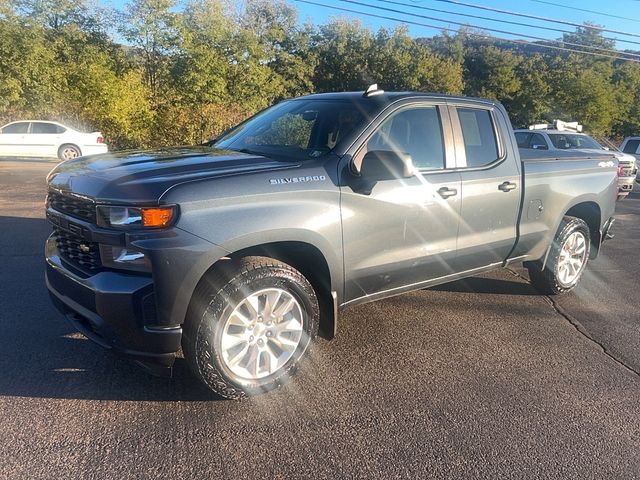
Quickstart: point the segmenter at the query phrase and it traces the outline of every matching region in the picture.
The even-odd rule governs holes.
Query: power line
[[[431,11],[466,17],[492,21],[540,29],[570,34],[574,34],[576,32],[557,28],[534,25],[526,23],[511,21],[502,19],[498,19],[477,15],[467,14],[456,12],[417,5],[406,4],[401,2],[389,0],[376,0],[385,3],[403,6],[421,10]],[[603,37],[603,39],[620,42],[640,45],[640,41],[626,40],[614,37]],[[535,2],[539,0],[531,0]]]
[[[592,10],[575,7],[573,6],[563,5],[553,2],[542,0],[530,0],[530,1],[538,3],[551,5],[556,7],[568,9],[590,13],[608,17],[626,20],[635,22],[640,23],[640,20],[622,16]]]
[[[513,11],[500,9],[463,2],[456,0],[433,0],[439,2],[452,4],[489,11],[491,11],[516,16],[534,19],[548,22],[557,23],[584,28],[586,25],[557,19],[515,12]],[[588,26],[588,28],[636,37],[640,37],[640,34],[636,34],[622,31],[604,28],[599,26],[594,25],[592,26]]]
[[[456,30],[450,28],[402,19],[340,7],[309,0],[294,0],[300,3],[304,3],[341,11],[387,20],[430,28],[437,30],[458,33]],[[522,40],[514,39],[508,39],[500,38],[499,40],[520,45],[551,49],[576,53],[592,56],[618,59],[635,63],[640,63],[640,61],[615,55],[571,49],[554,45],[540,44],[536,44]],[[485,35],[478,33],[472,33],[476,37],[496,40],[496,38],[489,35]]]
[[[411,14],[405,11],[396,9],[373,5],[355,0],[339,0],[342,2],[400,14],[405,15],[409,15],[445,23],[482,29],[488,31],[527,38],[538,41],[553,42],[580,48],[587,48],[608,53],[615,53],[621,55],[625,55],[640,58],[640,54],[629,53],[625,53],[610,49],[563,41],[550,40],[545,38],[498,29],[494,29],[465,23],[456,22],[444,19],[418,14]],[[391,3],[386,0],[377,0],[382,2]]]

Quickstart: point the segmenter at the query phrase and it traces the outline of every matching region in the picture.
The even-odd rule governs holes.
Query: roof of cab
[[[339,92],[317,93],[295,98],[292,100],[307,99],[347,100],[355,101],[356,100],[365,100],[378,101],[383,100],[388,103],[406,98],[426,98],[471,101],[495,105],[499,103],[488,99],[473,97],[469,97],[427,92],[414,92],[410,91],[398,92],[389,92],[385,91],[380,94],[367,97],[363,95],[364,91],[352,91],[350,92]]]

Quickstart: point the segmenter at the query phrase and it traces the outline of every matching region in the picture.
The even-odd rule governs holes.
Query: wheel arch
[[[591,248],[589,258],[594,260],[598,255],[601,242],[601,234],[600,230],[602,217],[600,206],[595,201],[585,201],[575,205],[568,209],[565,215],[582,219],[588,225],[589,229],[591,244]]]
[[[337,323],[337,294],[332,286],[337,279],[332,272],[326,257],[318,247],[303,241],[275,241],[248,246],[234,251],[219,259],[204,272],[194,290],[189,303],[193,302],[201,284],[206,280],[207,276],[214,275],[229,261],[246,257],[259,256],[272,258],[286,263],[296,269],[308,279],[316,292],[320,306],[320,335],[330,340],[334,336]]]
[[[589,229],[591,246],[589,259],[595,259],[598,255],[601,242],[601,229],[602,213],[599,204],[591,198],[585,198],[577,201],[564,209],[566,209],[559,217],[551,232],[553,232],[550,239],[544,254],[541,258],[535,261],[530,261],[524,262],[526,267],[529,264],[539,264],[540,268],[545,269],[552,246],[553,240],[555,237],[564,217],[570,216],[582,219],[587,225]]]

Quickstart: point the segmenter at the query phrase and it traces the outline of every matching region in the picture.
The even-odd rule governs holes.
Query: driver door
[[[358,302],[413,288],[418,284],[453,273],[452,265],[455,257],[460,209],[460,175],[445,168],[455,164],[449,117],[445,107],[434,103],[413,102],[399,107],[372,127],[351,157],[354,167],[358,169],[367,151],[394,151],[411,154],[417,173],[410,178],[396,178],[378,181],[368,192],[359,190],[352,174],[346,173],[341,184],[341,206],[343,229],[345,276],[345,303]]]

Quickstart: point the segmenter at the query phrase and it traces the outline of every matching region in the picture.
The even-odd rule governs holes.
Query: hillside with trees
[[[640,63],[573,52],[544,49],[542,44],[514,44],[463,28],[454,34],[445,33],[429,38],[412,38],[405,27],[373,32],[359,22],[338,17],[325,24],[299,26],[297,10],[284,1],[248,0],[239,12],[234,3],[222,0],[190,0],[179,9],[173,0],[130,0],[123,12],[100,8],[81,0],[0,0],[0,122],[26,118],[54,119],[89,130],[102,130],[113,149],[200,143],[255,112],[285,98],[313,92],[361,90],[375,81],[385,90],[413,90],[487,97],[504,103],[516,127],[558,118],[581,121],[590,133],[616,138],[640,132]],[[573,44],[615,47],[593,27],[587,24],[561,40]]]

